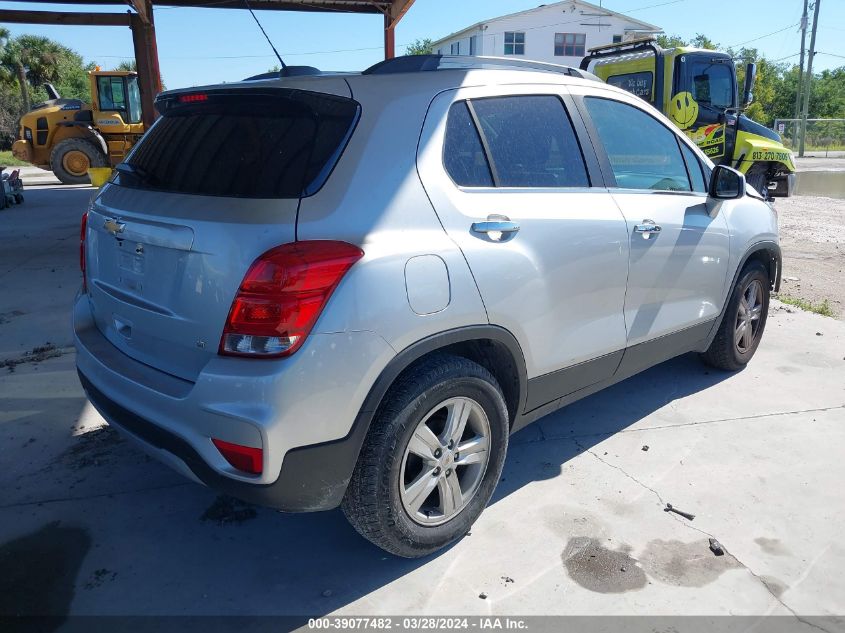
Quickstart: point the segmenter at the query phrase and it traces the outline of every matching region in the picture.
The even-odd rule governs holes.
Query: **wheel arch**
[[[66,125],[58,125],[53,141],[53,148],[61,142],[68,139],[82,139],[90,142],[103,153],[108,160],[108,147],[106,142],[102,135],[94,128],[90,124],[77,122],[72,122]]]
[[[717,333],[726,311],[734,288],[742,272],[750,261],[759,261],[768,271],[770,283],[770,289],[775,292],[779,292],[782,270],[782,256],[780,246],[775,242],[766,240],[755,243],[748,247],[735,270],[731,282],[727,287],[727,291],[720,314],[716,319],[706,340],[706,344],[703,349],[709,347]]]
[[[402,375],[429,356],[436,353],[451,353],[477,362],[490,371],[499,382],[504,394],[508,409],[511,427],[524,408],[527,389],[527,371],[521,347],[513,334],[501,327],[489,325],[478,325],[458,328],[433,335],[408,346],[390,361],[373,384],[358,413],[348,434],[341,439],[292,449],[285,455],[278,480],[272,484],[285,499],[285,504],[267,504],[302,511],[312,511],[332,509],[338,506],[343,498],[371,424],[391,387]],[[313,477],[314,467],[320,467],[321,477]],[[314,489],[316,479],[320,480],[319,490]]]

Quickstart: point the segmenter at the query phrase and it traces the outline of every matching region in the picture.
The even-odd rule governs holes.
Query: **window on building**
[[[584,57],[585,53],[586,34],[580,33],[556,33],[554,43],[554,56]]]
[[[478,54],[477,47],[477,37],[478,36],[474,35],[470,37],[469,44],[469,55],[473,56]]]
[[[504,32],[504,55],[525,55],[525,32]]]
[[[595,97],[585,97],[584,102],[609,160],[618,187],[628,189],[644,189],[670,191],[691,191],[692,187],[675,133],[649,114],[631,105],[613,100]]]
[[[620,43],[624,40],[622,35],[613,35],[612,42],[613,43],[615,44]]]
[[[471,102],[488,145],[491,159],[494,164],[498,187],[589,187],[590,185],[581,151],[572,125],[561,100],[554,96],[536,96],[535,95],[476,99]]]
[[[437,51],[437,55],[442,55],[443,53],[442,48],[438,48]]]
[[[460,55],[460,41],[457,42],[453,43],[452,43],[450,47],[450,53],[453,55]]]

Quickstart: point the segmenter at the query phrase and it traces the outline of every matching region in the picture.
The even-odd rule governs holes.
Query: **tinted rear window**
[[[357,120],[359,108],[357,102],[340,97],[285,89],[264,91],[209,92],[205,101],[182,104],[174,95],[156,103],[163,114],[125,161],[131,166],[117,175],[119,185],[181,193],[216,196],[260,198],[294,198],[316,192],[324,182],[340,155]]]

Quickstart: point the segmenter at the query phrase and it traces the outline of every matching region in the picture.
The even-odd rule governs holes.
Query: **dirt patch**
[[[107,581],[112,581],[117,577],[117,572],[105,568],[101,568],[94,571],[86,582],[84,587],[87,591],[98,587]]]
[[[625,548],[616,551],[606,548],[598,539],[587,537],[574,537],[568,541],[567,545],[561,556],[564,565],[570,577],[582,587],[598,593],[623,593],[644,588],[648,583],[645,573]]]
[[[0,368],[5,368],[10,372],[14,372],[17,365],[28,363],[36,363],[63,355],[65,351],[48,342],[43,345],[37,346],[31,350],[26,352],[21,357],[6,359],[0,361]]]
[[[845,318],[845,285],[842,281],[845,270],[845,200],[813,196],[796,196],[776,200],[775,207],[777,212],[783,258],[783,279],[780,292],[784,295],[803,299],[815,304],[819,304],[827,298],[834,313],[840,319]]]
[[[779,539],[773,538],[759,537],[753,540],[765,553],[775,556],[788,556],[790,552],[781,542]]]
[[[201,521],[206,521],[215,522],[220,525],[233,523],[238,524],[255,518],[257,514],[255,507],[247,503],[226,495],[219,495],[212,505],[207,508],[200,518]]]
[[[58,455],[54,462],[58,462],[72,470],[78,470],[86,468],[99,466],[116,461],[115,448],[125,442],[113,427],[106,425],[77,436],[74,444]]]
[[[716,556],[710,549],[709,540],[705,539],[688,543],[675,540],[653,540],[646,547],[640,559],[643,569],[651,576],[667,584],[688,587],[702,587],[713,582],[725,571],[742,567],[731,554]]]
[[[91,538],[83,528],[63,526],[58,522],[51,522],[37,531],[4,544],[0,548],[0,615],[25,615],[66,616],[74,595],[76,578],[80,567],[91,546]]]

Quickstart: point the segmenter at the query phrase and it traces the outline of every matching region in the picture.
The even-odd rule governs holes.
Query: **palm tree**
[[[0,50],[0,64],[15,76],[20,88],[24,111],[29,111],[31,107],[29,85],[37,86],[45,82],[58,80],[59,74],[59,64],[62,54],[62,50],[60,46],[45,37],[30,35],[23,35],[9,40],[6,30],[6,38],[0,37],[5,43]]]

